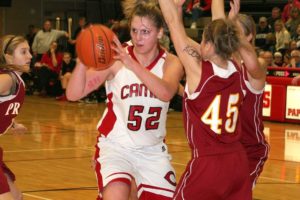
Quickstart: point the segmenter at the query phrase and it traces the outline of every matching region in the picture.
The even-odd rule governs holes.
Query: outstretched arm
[[[240,22],[238,16],[240,8],[240,0],[234,0],[229,2],[231,8],[229,13],[228,18],[236,23],[241,33],[241,44],[238,52],[240,55],[245,67],[246,67],[249,79],[251,85],[254,89],[259,90],[263,89],[265,84],[266,70],[265,62],[261,59],[258,59],[255,50],[253,46],[250,42],[255,36],[251,34],[246,36],[244,32],[243,26]],[[221,18],[225,18],[224,4],[224,0],[212,0],[212,14],[214,19]]]
[[[244,30],[242,23],[240,23],[238,15],[240,8],[240,0],[234,0],[230,2],[231,9],[229,14],[229,18],[234,21],[235,21],[241,33],[241,46],[239,49],[239,53],[243,61],[247,71],[248,75],[249,81],[252,87],[257,90],[261,90],[264,88],[266,76],[266,64],[264,60],[262,59],[258,59],[254,46],[252,45],[251,40],[253,40],[255,36],[251,32],[250,34],[246,36]]]
[[[185,69],[187,84],[188,82],[190,92],[193,92],[199,84],[201,75],[201,64],[199,64],[201,60],[201,55],[200,57],[199,49],[195,48],[195,43],[191,41],[191,40],[187,35],[182,21],[182,17],[178,10],[179,5],[183,1],[173,0],[159,0],[160,7],[164,16],[166,22],[168,26],[175,49]]]
[[[98,87],[104,83],[104,81],[108,79],[111,72],[111,70],[112,66],[106,70],[98,71],[91,69],[87,69],[87,67],[78,59],[77,58],[77,63],[75,68],[72,73],[70,80],[67,86],[66,93],[68,100],[75,101],[76,101],[84,97],[88,94],[94,90],[98,89]]]
[[[226,18],[224,7],[224,0],[212,0],[212,5],[211,10],[212,16],[212,20],[221,19],[219,18],[224,19]]]

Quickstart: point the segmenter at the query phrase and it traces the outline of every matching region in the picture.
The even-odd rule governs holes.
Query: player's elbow
[[[171,101],[171,100],[173,97],[175,93],[176,92],[171,92],[170,90],[168,91],[162,92],[162,93],[159,98],[161,101],[167,102]]]
[[[66,96],[69,101],[77,101],[81,99],[81,96],[80,95],[75,93],[70,90],[67,89],[66,92]]]

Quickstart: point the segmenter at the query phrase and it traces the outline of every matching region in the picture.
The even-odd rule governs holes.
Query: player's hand
[[[175,5],[178,7],[182,7],[185,1],[186,0],[174,0]]]
[[[27,132],[28,130],[23,124],[19,123],[13,122],[13,126],[11,128],[12,133],[17,134],[23,134]]]
[[[240,0],[231,0],[230,2],[230,6],[231,8],[228,15],[228,18],[232,20],[236,18],[239,12],[240,8]]]
[[[114,44],[115,44],[112,48],[115,52],[116,53],[114,57],[114,59],[119,60],[129,69],[131,70],[133,66],[137,64],[137,62],[130,56],[128,54],[123,47],[120,42],[118,38],[115,36],[113,39]]]

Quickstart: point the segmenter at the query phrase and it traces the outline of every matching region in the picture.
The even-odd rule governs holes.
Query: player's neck
[[[155,60],[159,53],[159,49],[155,48],[157,49],[154,49],[149,52],[144,54],[140,54],[134,51],[134,53],[137,59],[142,66],[146,67],[148,66]]]

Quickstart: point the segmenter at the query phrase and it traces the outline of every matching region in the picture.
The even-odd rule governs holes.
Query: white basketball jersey
[[[131,148],[139,148],[156,144],[164,140],[166,133],[166,118],[169,105],[169,102],[164,102],[155,97],[155,96],[141,81],[135,74],[124,66],[118,72],[113,79],[105,82],[107,98],[107,106],[102,117],[97,126],[98,129],[102,137],[106,137],[123,146]],[[160,50],[158,57],[146,68],[161,79],[163,76],[163,65],[165,61],[166,54],[164,50]],[[128,46],[126,47],[127,52],[132,58],[136,60],[133,51],[133,46]]]

